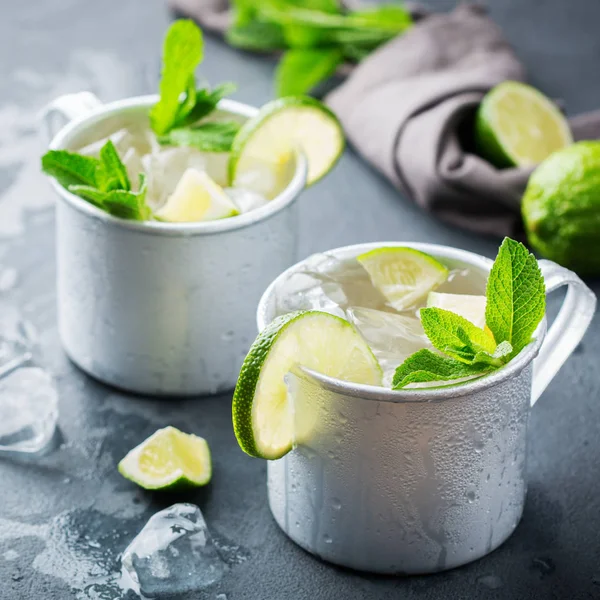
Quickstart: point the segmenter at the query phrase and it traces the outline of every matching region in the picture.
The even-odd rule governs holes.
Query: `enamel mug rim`
[[[544,354],[544,363],[538,371],[544,370],[543,382],[536,386],[537,369],[535,370],[531,404],[534,404],[583,336],[595,312],[596,297],[576,274],[550,261],[540,260],[538,262],[546,281],[546,295],[562,285],[569,285],[568,294],[552,327],[548,331],[546,315],[542,320],[534,334],[534,339],[518,355],[502,368],[469,382],[442,387],[404,390],[394,390],[378,386],[347,382],[307,369],[303,369],[326,390],[366,400],[395,403],[412,402],[437,402],[459,397],[465,397],[493,387],[517,375],[540,354]],[[428,253],[437,258],[459,262],[489,273],[493,261],[476,253],[443,245],[413,242],[387,242],[383,241],[358,244],[336,248],[325,252],[344,259],[381,247],[409,247]],[[277,277],[264,292],[257,310],[257,325],[260,332],[272,320],[273,302],[277,288],[294,272],[302,268],[308,257],[289,268]],[[573,318],[580,318],[579,330],[558,356],[549,346],[555,343]]]
[[[107,224],[148,234],[185,237],[218,234],[248,227],[276,214],[295,200],[300,192],[305,188],[308,170],[307,158],[298,151],[295,156],[295,167],[293,176],[287,186],[273,199],[264,206],[240,215],[219,220],[193,223],[169,223],[157,221],[132,221],[115,217],[68,191],[53,178],[49,177],[53,189],[74,208]],[[93,130],[94,126],[112,116],[118,115],[129,110],[148,109],[160,99],[157,94],[132,97],[107,103],[101,103],[90,94],[97,106],[72,119],[53,136],[48,146],[49,150],[62,150],[67,149],[72,138],[83,130]],[[258,114],[258,109],[247,104],[224,98],[218,104],[218,110],[248,118]],[[55,109],[55,104],[64,98],[73,98],[76,103],[78,98],[87,92],[59,97],[44,110],[42,118],[45,122]]]

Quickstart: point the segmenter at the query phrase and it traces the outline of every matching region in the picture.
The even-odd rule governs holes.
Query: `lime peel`
[[[288,96],[265,104],[255,116],[247,120],[237,134],[233,141],[228,168],[229,180],[230,185],[248,187],[249,183],[258,179],[262,180],[259,185],[265,186],[264,177],[252,177],[253,172],[259,171],[266,166],[274,173],[273,181],[267,185],[268,189],[262,187],[255,189],[271,199],[285,187],[285,180],[289,173],[287,166],[295,157],[296,150],[302,152],[308,161],[307,186],[311,185],[320,179],[332,169],[344,150],[345,142],[342,128],[335,114],[321,102],[308,96]]]
[[[554,152],[572,144],[573,138],[567,121],[554,102],[536,89],[523,83],[514,81],[506,81],[493,88],[483,99],[476,115],[475,130],[476,145],[481,155],[499,168],[518,166],[524,167],[537,165]]]
[[[180,491],[205,485],[211,480],[212,468],[210,450],[205,439],[196,435],[184,433],[170,426],[158,430],[139,445],[134,448],[119,462],[118,469],[122,476],[145,489],[165,491]]]
[[[341,380],[372,385],[381,385],[382,370],[371,350],[353,325],[339,317],[319,311],[300,311],[278,317],[261,332],[253,344],[243,364],[233,398],[232,415],[235,434],[242,450],[255,458],[278,459],[291,450],[294,442],[294,422],[285,379],[286,374],[298,365]]]
[[[401,311],[413,307],[432,290],[446,281],[449,271],[447,267],[428,254],[409,247],[381,247],[357,256],[357,260],[368,273],[374,286],[380,291],[394,309]]]

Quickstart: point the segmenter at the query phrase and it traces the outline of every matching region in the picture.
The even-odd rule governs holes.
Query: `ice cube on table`
[[[346,310],[346,314],[349,321],[354,324],[371,348],[379,362],[384,372],[384,385],[390,388],[395,370],[410,355],[423,348],[430,348],[431,345],[424,331],[416,312],[412,314],[400,314],[361,307],[351,307]]]
[[[25,366],[11,371],[0,379],[0,451],[35,453],[43,450],[53,438],[58,416],[58,396],[52,377],[40,367]],[[5,372],[0,365],[0,373]]]
[[[220,580],[228,567],[217,551],[200,509],[195,504],[179,503],[159,512],[152,516],[144,527],[123,553],[122,560],[124,578],[135,592],[145,597],[156,598],[168,597],[200,590]]]
[[[227,187],[223,190],[236,205],[238,209],[242,214],[256,209],[266,205],[269,201],[258,193],[251,190],[240,188]]]

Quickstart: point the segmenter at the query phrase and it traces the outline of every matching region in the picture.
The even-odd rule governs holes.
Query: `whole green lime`
[[[586,141],[574,144],[551,155],[531,174],[522,202],[522,213],[530,245],[542,255],[582,274],[600,274],[600,142]]]

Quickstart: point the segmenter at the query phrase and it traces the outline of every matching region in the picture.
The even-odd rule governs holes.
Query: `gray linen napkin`
[[[360,64],[349,79],[325,99],[341,120],[349,139],[367,159],[396,186],[402,189],[421,206],[450,222],[477,231],[501,235],[513,234],[519,225],[518,205],[530,171],[519,169],[498,170],[477,156],[465,151],[461,133],[468,137],[468,121],[487,90],[505,79],[521,80],[525,78],[524,69],[497,27],[478,6],[461,5],[450,14],[432,14],[406,33],[383,46]]]
[[[478,104],[489,89],[506,79],[525,80],[523,67],[495,24],[485,14],[485,10],[478,5],[461,5],[450,14],[435,14],[421,21],[405,34],[391,41],[373,53],[357,67],[347,81],[330,93],[326,100],[340,119],[349,139],[369,162],[422,207],[450,223],[478,232],[499,235],[518,235],[522,228],[519,208],[522,195],[532,168],[497,169],[471,151],[470,125]],[[571,126],[575,139],[591,139],[600,137],[600,111],[571,119]]]

